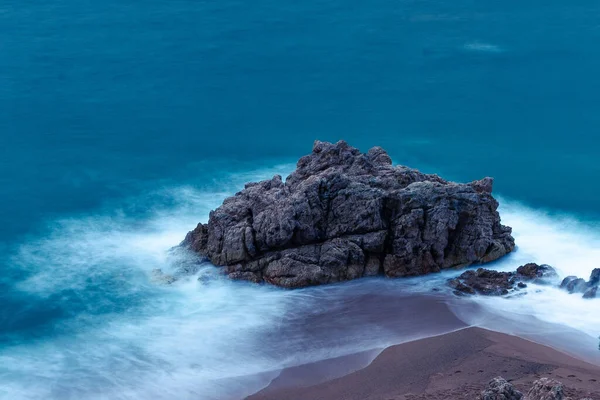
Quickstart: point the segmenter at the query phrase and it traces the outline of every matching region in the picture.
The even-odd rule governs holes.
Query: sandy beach
[[[586,397],[596,400],[600,399],[600,366],[592,365],[550,348],[513,336],[473,327],[446,334],[385,348],[367,367],[341,377],[314,384],[317,376],[325,376],[346,363],[352,356],[286,369],[264,389],[246,399],[251,400],[272,400],[367,399],[371,400],[382,399],[474,399],[483,389],[488,381],[497,376],[502,376],[513,383],[520,390],[526,393],[534,380],[544,377],[554,378],[565,385],[567,395],[577,399]]]

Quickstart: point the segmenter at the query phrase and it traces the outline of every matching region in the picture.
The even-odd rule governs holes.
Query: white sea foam
[[[588,279],[592,270],[600,267],[600,226],[596,223],[584,223],[569,215],[556,215],[546,212],[529,208],[511,200],[501,199],[501,215],[504,223],[513,227],[513,235],[518,246],[515,252],[495,263],[493,267],[497,269],[511,271],[528,262],[545,263],[554,267],[560,276],[549,285],[531,284],[516,296],[501,298],[477,296],[469,299],[484,308],[484,313],[462,308],[458,301],[454,309],[460,317],[468,323],[527,337],[596,362],[600,362],[600,354],[596,351],[600,329],[600,299],[583,299],[581,294],[570,294],[558,288],[561,278],[570,275],[574,275]]]
[[[22,245],[11,260],[31,275],[17,285],[21,292],[68,307],[72,303],[77,305],[76,312],[54,322],[54,331],[34,340],[15,341],[0,350],[0,398],[13,400],[37,398],[56,399],[228,399],[258,389],[276,375],[277,369],[441,333],[454,328],[426,327],[430,320],[409,314],[393,316],[394,304],[385,310],[379,303],[370,308],[363,301],[372,294],[393,296],[428,292],[456,272],[403,280],[365,279],[345,284],[294,291],[230,281],[209,265],[197,271],[204,279],[198,281],[194,275],[169,286],[154,285],[147,277],[155,267],[171,273],[185,260],[168,252],[198,220],[206,220],[209,211],[249,180],[270,178],[274,172],[288,172],[292,167],[284,165],[275,171],[267,170],[229,176],[202,190],[187,187],[165,190],[162,194],[170,207],[155,206],[142,221],[130,216],[127,211],[107,211],[104,215],[71,217],[49,224],[47,235]],[[599,258],[600,234],[596,226],[582,224],[571,218],[559,218],[538,212],[509,201],[503,201],[503,221],[513,227],[519,250],[495,266],[509,270],[528,261],[545,262],[554,265],[562,275],[573,274],[587,277]],[[526,296],[509,299],[476,299],[491,312],[512,315],[516,319],[533,315],[542,321],[560,323],[591,335],[600,332],[599,300],[586,301],[553,288],[531,286]],[[363,307],[362,312],[348,310],[350,297]],[[260,374],[262,379],[229,379]]]

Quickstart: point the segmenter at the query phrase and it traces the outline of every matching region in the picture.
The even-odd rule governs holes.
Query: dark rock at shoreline
[[[558,276],[554,268],[548,265],[544,264],[540,265],[533,263],[529,263],[524,265],[517,268],[517,274],[522,277],[526,278],[530,280],[535,280],[543,278],[550,278]]]
[[[562,289],[566,289],[568,284],[574,280],[579,278],[575,277],[577,276],[571,276],[568,276],[563,279],[559,287]]]
[[[523,394],[517,390],[513,385],[501,377],[496,377],[489,382],[485,390],[481,393],[480,400],[520,400],[523,398]]]
[[[449,285],[457,291],[464,294],[480,294],[490,296],[507,294],[513,289],[516,282],[516,274],[509,272],[501,272],[480,268],[479,269],[466,271],[458,277],[449,281]]]
[[[566,277],[561,284],[561,287],[565,289],[570,293],[584,293],[588,286],[584,279],[575,277]]]
[[[587,283],[591,286],[594,286],[600,284],[600,268],[597,268],[592,271],[589,282]]]
[[[518,268],[516,272],[501,272],[480,268],[476,270],[470,270],[465,272],[456,278],[449,280],[448,285],[454,289],[456,294],[478,294],[490,296],[496,296],[505,295],[518,288],[525,288],[528,286],[522,281],[544,282],[544,278],[557,277],[556,271],[551,267],[547,265],[541,265],[530,263]]]
[[[588,299],[596,298],[597,296],[598,286],[593,286],[595,287],[590,288],[583,294],[583,298]]]
[[[222,205],[210,213],[208,224],[200,224],[187,235],[182,245],[207,258],[215,265],[225,267],[225,272],[233,278],[268,283],[290,288],[330,283],[381,274],[391,277],[415,276],[452,268],[493,261],[512,251],[514,247],[511,228],[501,225],[497,202],[492,196],[492,178],[487,178],[466,184],[448,182],[436,175],[430,175],[402,166],[392,166],[391,159],[383,149],[375,147],[365,154],[341,141],[335,144],[316,141],[311,154],[300,159],[296,170],[284,181],[279,175],[268,181],[247,184],[244,190],[225,200]]]
[[[583,298],[590,299],[597,297],[598,288],[600,281],[600,269],[597,268],[592,271],[589,281],[586,282],[584,279],[573,276],[569,276],[565,277],[559,287],[566,290],[570,293],[583,293]]]

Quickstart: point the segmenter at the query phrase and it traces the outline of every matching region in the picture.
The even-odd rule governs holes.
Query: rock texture
[[[567,290],[570,293],[583,293],[583,298],[590,299],[597,297],[598,288],[600,284],[600,267],[592,271],[589,281],[585,281],[584,279],[573,276],[568,276],[564,278],[560,286],[560,288]]]
[[[518,267],[516,272],[519,277],[530,280],[535,281],[539,281],[543,282],[549,278],[559,277],[556,271],[553,267],[546,264],[539,265],[535,263],[529,263],[522,266]]]
[[[519,400],[523,399],[523,394],[514,388],[514,386],[501,377],[496,377],[490,381],[488,385],[485,390],[481,393],[480,400]]]
[[[506,295],[509,291],[513,290],[516,283],[516,277],[514,273],[510,272],[499,272],[486,269],[481,268],[474,270],[466,271],[458,277],[449,281],[449,286],[455,289],[455,294],[479,294],[491,296]]]
[[[542,378],[534,381],[532,386],[525,396],[520,392],[510,383],[501,377],[496,377],[489,382],[487,387],[481,393],[479,400],[568,400],[574,400],[570,397],[566,397],[564,387],[562,383],[553,379],[547,378]],[[592,400],[588,398],[583,398],[580,400]]]
[[[563,384],[553,379],[547,378],[542,378],[533,382],[533,386],[528,392],[526,398],[528,400],[561,400],[565,399],[564,390]]]
[[[492,296],[506,295],[515,290],[527,287],[526,282],[547,283],[547,279],[557,277],[556,271],[551,267],[547,265],[540,265],[533,263],[529,263],[518,268],[516,272],[501,272],[480,268],[476,270],[470,270],[465,272],[456,278],[449,280],[448,285],[454,289],[456,295],[473,294],[478,294]]]
[[[225,200],[222,205],[210,213],[208,224],[200,224],[187,235],[182,245],[206,257],[215,265],[222,266],[231,278],[269,283],[290,288],[330,283],[380,274],[392,277],[422,275],[448,268],[460,267],[496,260],[514,249],[511,228],[501,225],[496,201],[492,196],[492,178],[487,178],[466,184],[448,182],[436,175],[430,175],[402,166],[393,166],[390,157],[383,149],[376,147],[364,154],[342,141],[334,144],[316,141],[311,154],[300,159],[295,170],[284,182],[280,176],[261,182],[247,184],[244,190]]]

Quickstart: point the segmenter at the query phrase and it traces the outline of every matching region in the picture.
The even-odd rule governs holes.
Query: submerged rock
[[[421,275],[446,269],[493,261],[512,251],[514,247],[511,228],[501,225],[497,202],[492,196],[492,178],[465,184],[448,182],[436,175],[430,175],[402,166],[393,166],[390,158],[383,149],[376,147],[364,154],[342,141],[335,144],[316,141],[311,154],[300,159],[295,170],[284,182],[280,176],[261,182],[247,184],[244,190],[225,200],[222,205],[210,213],[208,224],[200,224],[187,235],[182,245],[204,256],[217,266],[224,266],[227,274],[234,278],[269,283],[290,288],[330,283],[380,274],[392,277]]]
[[[166,274],[160,269],[153,269],[151,272],[151,280],[156,283],[165,285],[169,285],[173,283],[177,280],[173,275]]]
[[[520,400],[523,398],[523,394],[517,390],[516,390],[514,386],[503,378],[501,377],[496,377],[489,382],[485,390],[481,393],[480,400]]]
[[[470,270],[465,272],[456,278],[449,280],[448,285],[454,289],[456,295],[471,294],[478,294],[490,296],[508,295],[511,291],[518,289],[526,288],[527,284],[522,281],[532,281],[538,283],[544,283],[545,278],[557,277],[556,271],[551,267],[547,265],[539,265],[534,263],[530,263],[518,268],[516,272],[501,272],[480,268],[476,270]]]

